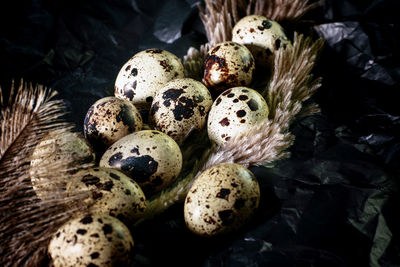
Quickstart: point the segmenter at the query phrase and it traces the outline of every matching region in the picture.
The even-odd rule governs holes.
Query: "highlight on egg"
[[[202,172],[196,179],[190,189],[186,197],[184,204],[184,217],[186,225],[191,232],[201,236],[213,236],[227,234],[234,232],[244,226],[246,222],[250,219],[258,207],[260,199],[260,190],[258,182],[253,173],[246,168],[238,164],[232,163],[222,163],[211,167]]]

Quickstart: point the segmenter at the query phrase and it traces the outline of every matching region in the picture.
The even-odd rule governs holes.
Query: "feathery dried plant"
[[[56,131],[60,134],[71,131],[73,126],[62,119],[65,114],[65,105],[63,101],[54,99],[56,92],[39,85],[26,84],[22,81],[18,84],[12,83],[8,100],[3,99],[3,91],[0,87],[1,118],[0,133],[0,238],[1,242],[0,251],[0,266],[40,266],[46,255],[47,244],[51,236],[60,225],[70,218],[74,212],[86,209],[81,205],[76,204],[88,196],[82,194],[69,196],[57,189],[47,192],[50,197],[44,201],[37,197],[32,187],[29,173],[30,163],[29,156],[41,139],[51,131]],[[49,165],[43,165],[40,174],[48,179],[56,181],[63,181],[75,167],[71,167],[71,156]]]

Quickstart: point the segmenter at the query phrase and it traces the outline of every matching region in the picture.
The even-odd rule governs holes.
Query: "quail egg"
[[[252,215],[258,206],[260,198],[260,191],[258,182],[253,174],[246,168],[238,164],[232,163],[222,163],[211,167],[202,172],[194,182],[187,195],[184,204],[184,216],[187,228],[196,234],[204,236],[212,236],[229,233],[238,229],[243,226]]]
[[[89,109],[84,120],[84,134],[87,139],[96,149],[103,150],[124,136],[128,134],[142,129],[143,123],[140,113],[132,103],[128,101],[114,97],[104,97],[95,102]]]
[[[66,168],[74,169],[74,167],[87,163],[94,163],[95,159],[95,155],[93,149],[83,136],[78,133],[68,132],[52,131],[40,141],[34,149],[32,154],[30,157],[30,168],[29,170],[31,182],[34,190],[37,196],[42,199],[46,199],[52,196],[57,190],[64,190],[67,181],[55,180],[48,180],[50,179],[47,175],[52,168],[60,168],[59,167],[62,162],[62,165],[67,164]],[[58,171],[57,169],[53,171]]]
[[[115,91],[114,93],[116,97],[129,100],[139,109],[149,109],[155,93],[167,82],[173,79],[184,77],[184,69],[183,65],[177,56],[165,50],[159,49],[147,49],[136,54],[123,65],[115,81]]]
[[[100,160],[100,167],[116,168],[120,170],[136,181],[146,194],[155,192],[160,190],[171,184],[178,176],[182,168],[182,154],[179,146],[171,137],[157,130],[143,130],[128,135],[119,140],[107,149]]]
[[[88,214],[72,219],[59,228],[52,238],[49,244],[48,251],[54,267],[65,267],[69,266],[73,267],[82,266],[127,266],[131,263],[130,254],[134,245],[134,241],[128,228],[122,222],[115,218],[104,214]]]
[[[207,124],[208,135],[210,139],[218,145],[220,145],[227,141],[233,136],[245,131],[250,127],[257,124],[268,117],[269,111],[266,101],[256,90],[245,87],[234,87],[223,92],[214,102],[209,113]]]
[[[252,81],[253,73],[255,66],[255,61],[250,51],[243,45],[230,41],[219,43],[214,46],[208,51],[204,64],[204,72],[203,81],[206,86],[212,90],[215,95],[217,95],[228,88],[238,86],[249,86]]]
[[[212,104],[212,98],[210,93],[206,87],[201,83],[193,79],[187,78],[180,78],[166,83],[164,87],[159,90],[155,96],[150,111],[151,120],[157,130],[165,133],[174,139],[178,144],[182,144],[186,137],[190,134],[192,130],[200,130],[205,126],[207,116]]]
[[[117,218],[129,226],[137,220],[144,212],[146,208],[146,199],[144,193],[136,182],[118,170],[109,168],[94,167],[94,168],[83,169],[75,174],[68,183],[66,187],[67,192],[75,193],[76,192],[91,191],[91,198],[84,200],[92,202],[90,208],[90,212],[95,213],[104,213]]]
[[[232,31],[232,41],[245,45],[252,53],[256,61],[257,68],[271,68],[273,63],[273,53],[281,47],[285,47],[290,44],[290,43],[282,27],[278,23],[260,15],[250,15],[243,18],[237,22]]]

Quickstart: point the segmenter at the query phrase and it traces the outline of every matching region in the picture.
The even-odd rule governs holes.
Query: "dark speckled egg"
[[[187,227],[193,232],[199,235],[206,236],[211,236],[230,233],[240,228],[247,222],[259,205],[260,197],[260,191],[258,182],[254,175],[246,168],[240,165],[232,163],[223,163],[211,167],[200,174],[191,187],[186,197],[184,205],[184,216]]]
[[[138,111],[134,105],[128,101],[114,97],[107,97],[97,100],[89,109],[84,120],[84,134],[87,140],[98,150],[104,150],[119,139],[131,133],[142,129],[143,124],[142,119]]]
[[[194,130],[200,130],[205,126],[207,116],[212,104],[212,98],[210,93],[206,87],[201,82],[188,78],[181,78],[169,82],[156,93],[150,112],[151,120],[157,130],[164,132],[175,140],[178,144],[182,144],[188,135]]]
[[[101,167],[115,168],[121,170],[138,183],[145,193],[152,193],[160,190],[171,184],[178,176],[182,168],[182,154],[179,146],[171,137],[159,131],[153,130],[143,130],[128,135],[120,139],[107,149],[103,155],[99,163]]]
[[[260,93],[253,89],[245,87],[235,87],[222,92],[214,102],[209,113],[207,124],[208,137],[216,144],[220,145],[230,140],[232,136],[241,134],[251,127],[268,118],[269,110],[266,102]]]
[[[115,81],[115,90],[114,95],[119,98],[125,99],[131,101],[139,109],[149,109],[155,93],[167,82],[173,79],[184,77],[184,68],[178,57],[170,52],[162,49],[153,49],[144,50],[137,53],[123,65]]]
[[[54,234],[48,246],[48,252],[52,260],[52,266],[57,267],[76,267],[99,266],[105,267],[120,266],[129,266],[131,263],[130,255],[134,245],[134,241],[128,228],[118,219],[105,214],[91,214],[75,217],[60,227]]]
[[[255,68],[255,62],[253,56],[246,46],[230,41],[219,43],[214,46],[208,51],[204,64],[204,70],[203,83],[216,95],[229,88],[237,86],[249,86],[252,81],[253,76],[253,72]]]

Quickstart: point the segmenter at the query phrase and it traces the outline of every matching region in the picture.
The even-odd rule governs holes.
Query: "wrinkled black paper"
[[[181,204],[174,205],[168,211],[134,230],[135,247],[133,266],[187,265],[194,266],[400,266],[400,232],[398,183],[400,174],[400,112],[398,95],[400,74],[398,25],[394,23],[399,9],[399,1],[379,0],[358,1],[352,0],[326,0],[323,5],[312,12],[307,18],[315,21],[314,33],[326,39],[326,43],[315,70],[315,75],[323,77],[323,85],[313,99],[322,109],[321,114],[299,119],[293,123],[291,130],[296,136],[291,158],[278,162],[271,168],[251,167],[260,182],[262,197],[261,205],[252,221],[239,232],[227,237],[206,239],[195,236],[186,229]],[[91,104],[101,97],[112,94],[114,80],[121,66],[135,53],[142,49],[154,47],[166,49],[182,58],[190,46],[198,47],[206,41],[204,29],[198,16],[197,1],[189,0],[158,1],[154,0],[74,1],[32,0],[9,4],[1,8],[0,39],[0,82],[3,89],[8,87],[11,80],[23,77],[29,81],[42,83],[57,90],[68,103],[70,112],[68,119],[77,124],[77,130],[81,130],[84,116]]]

